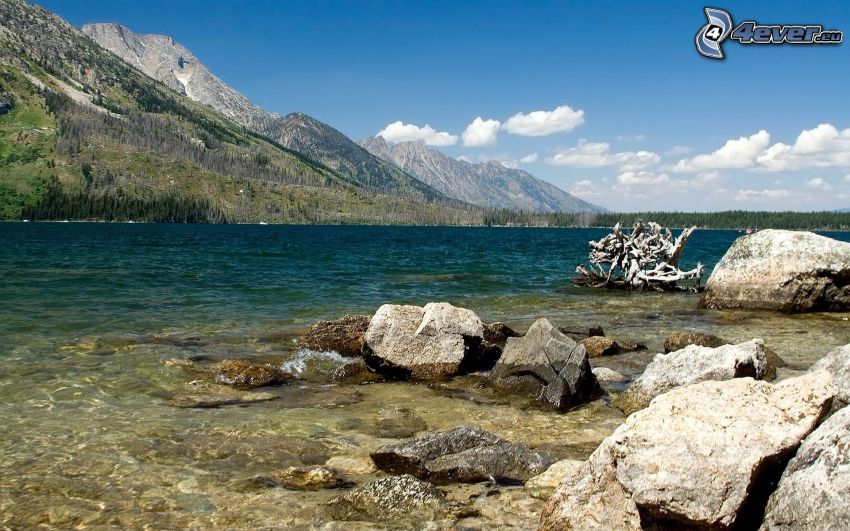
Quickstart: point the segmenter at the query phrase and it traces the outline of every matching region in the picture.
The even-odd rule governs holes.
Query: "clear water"
[[[327,520],[322,506],[339,491],[302,492],[258,487],[247,480],[295,465],[345,461],[348,477],[359,484],[380,476],[367,468],[369,451],[399,435],[381,428],[415,416],[432,431],[468,422],[559,457],[585,458],[623,419],[604,399],[561,415],[480,389],[477,375],[434,384],[382,383],[367,385],[329,385],[327,374],[341,362],[336,357],[297,353],[295,337],[314,320],[371,312],[384,302],[421,304],[443,300],[475,310],[485,321],[501,320],[521,330],[541,315],[560,325],[602,325],[608,335],[635,338],[648,344],[651,351],[593,361],[633,376],[643,368],[671,330],[691,329],[738,340],[761,337],[790,363],[783,376],[802,370],[833,347],[850,342],[850,328],[844,314],[789,316],[763,312],[698,311],[695,294],[630,294],[575,288],[569,283],[574,269],[587,255],[587,242],[607,232],[594,229],[440,228],[1,223],[0,228],[0,415],[5,427],[0,443],[0,525],[11,527],[47,526],[248,528],[267,527],[352,527]],[[199,366],[237,356],[279,364],[302,371],[299,384],[266,390],[277,399],[244,407],[189,409],[173,407],[174,399],[191,391]],[[449,488],[449,495],[469,501],[481,513],[456,524],[477,527],[508,526],[533,528],[542,503],[518,488],[502,488],[495,493],[459,486]],[[688,244],[685,267],[702,261],[709,271],[739,234],[733,231],[697,231]],[[398,527],[420,527],[429,523],[398,521]],[[850,234],[836,233],[830,236],[850,241]]]

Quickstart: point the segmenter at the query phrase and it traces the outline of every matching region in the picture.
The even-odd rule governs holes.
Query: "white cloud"
[[[850,172],[843,177],[843,180],[846,182],[850,182]]]
[[[812,129],[801,131],[793,145],[778,143],[771,146],[756,161],[765,169],[769,171],[791,171],[806,168],[850,167],[850,129],[839,130],[830,124],[823,123]]]
[[[657,174],[649,171],[626,171],[619,174],[617,178],[618,183],[627,186],[646,185],[661,184],[669,182],[670,180],[668,175],[664,173]]]
[[[755,200],[771,200],[783,198],[790,196],[788,190],[782,189],[772,189],[756,190],[749,189],[745,190],[739,190],[733,199],[738,202],[745,202]]]
[[[665,155],[669,156],[684,155],[689,153],[693,151],[692,147],[680,145],[675,145],[665,152]]]
[[[498,154],[494,155],[486,154],[480,154],[477,159],[481,162],[498,162],[503,166],[507,168],[515,169],[519,167],[519,162],[512,157],[506,154]]]
[[[764,130],[760,131],[748,137],[743,136],[736,139],[730,139],[722,147],[711,153],[698,155],[690,159],[682,159],[675,165],[674,170],[682,172],[734,168],[747,168],[753,166],[757,159],[768,147],[770,140],[770,134]]]
[[[617,135],[615,140],[627,142],[642,141],[647,138],[645,134],[638,134],[634,135]]]
[[[501,125],[499,121],[491,119],[484,120],[480,117],[476,117],[466,128],[462,134],[463,146],[482,146],[491,145],[496,142],[498,133]]]
[[[806,181],[806,187],[814,190],[827,191],[831,190],[832,186],[826,181],[822,178],[816,177]]]
[[[531,153],[525,156],[520,159],[520,162],[527,164],[531,164],[536,162],[538,159],[538,155],[535,151],[535,153]]]
[[[563,149],[547,159],[547,163],[553,165],[584,167],[597,167],[619,165],[623,171],[634,171],[648,167],[660,161],[660,157],[655,153],[647,151],[631,151],[615,153],[611,153],[609,144],[602,142],[588,142],[582,138],[575,147]]]
[[[429,125],[421,127],[413,124],[406,124],[401,121],[397,121],[387,125],[384,129],[378,132],[376,136],[382,136],[386,141],[391,143],[408,142],[422,142],[427,145],[436,146],[450,146],[457,143],[458,137],[447,132],[438,132]]]
[[[584,123],[584,110],[575,110],[565,105],[558,107],[551,111],[534,111],[527,114],[517,113],[509,118],[502,127],[506,131],[513,134],[532,137],[549,135],[562,132],[569,132]]]
[[[569,193],[578,197],[587,198],[595,198],[603,196],[602,191],[589,180],[582,180],[575,183],[569,191]]]

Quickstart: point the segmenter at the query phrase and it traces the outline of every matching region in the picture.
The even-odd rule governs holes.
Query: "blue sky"
[[[850,206],[850,46],[745,46],[726,41],[724,62],[707,59],[696,54],[693,35],[706,23],[702,3],[688,2],[330,2],[241,2],[130,0],[115,2],[42,0],[41,4],[78,26],[88,22],[120,22],[137,32],[168,34],[192,50],[212,71],[263,108],[282,113],[301,111],[322,119],[356,140],[370,136],[401,120],[385,134],[399,140],[417,138],[452,155],[474,161],[496,159],[520,167],[586,199],[616,210],[827,209]],[[751,19],[768,24],[816,23],[850,32],[850,3],[845,1],[795,2],[713,2],[731,13],[736,22]]]

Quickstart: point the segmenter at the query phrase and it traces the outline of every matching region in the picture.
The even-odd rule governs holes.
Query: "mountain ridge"
[[[480,206],[544,212],[606,212],[603,208],[580,199],[520,169],[508,168],[497,161],[489,161],[476,164],[453,158],[437,150],[415,142],[403,142],[390,145],[382,136],[374,136],[358,143],[375,155],[394,164],[434,188],[451,197]]]

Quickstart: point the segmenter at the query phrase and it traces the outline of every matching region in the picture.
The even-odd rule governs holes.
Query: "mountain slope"
[[[196,101],[209,106],[248,128],[310,158],[321,162],[338,173],[374,191],[427,200],[440,199],[442,194],[365,150],[337,130],[307,115],[299,113],[282,116],[262,110],[209,71],[188,49],[167,36],[137,34],[119,24],[97,23],[84,25],[82,31],[96,42],[143,72]]]
[[[507,168],[496,161],[474,164],[447,156],[439,151],[417,143],[405,142],[391,145],[379,136],[362,141],[361,145],[372,153],[392,163],[448,196],[477,205],[542,212],[603,212],[603,208],[584,201],[522,170]]]
[[[326,166],[250,131],[207,106],[197,103],[133,68],[52,13],[22,0],[0,0],[0,214],[3,218],[72,219],[131,219],[157,221],[252,221],[424,223],[480,223],[480,214],[461,204],[436,204],[370,192],[358,183]]]

